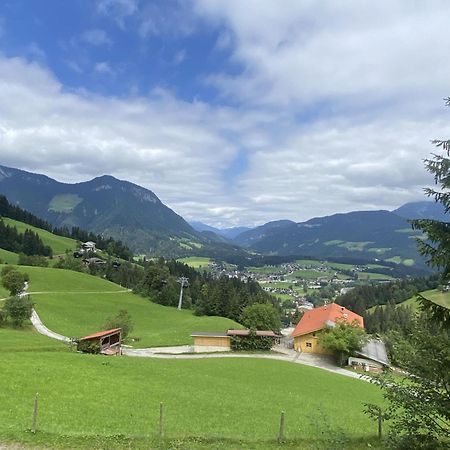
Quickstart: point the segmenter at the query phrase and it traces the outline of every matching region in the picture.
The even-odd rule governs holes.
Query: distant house
[[[349,324],[355,322],[362,328],[364,328],[364,322],[362,317],[346,308],[335,303],[331,303],[305,312],[292,333],[294,340],[294,349],[300,352],[322,354],[329,354],[329,352],[321,347],[318,341],[318,333],[324,328],[335,325],[336,321],[347,321]]]
[[[108,355],[121,355],[121,328],[113,329],[102,331],[80,338],[77,345],[77,350],[88,353],[98,353]]]
[[[96,243],[91,241],[87,241],[87,242],[81,244],[81,249],[85,252],[96,252]]]
[[[106,264],[106,261],[96,257],[91,257],[93,258],[87,258],[83,259],[83,262],[87,265],[102,265]]]
[[[190,334],[194,339],[194,349],[197,347],[201,347],[203,351],[206,346],[209,351],[227,351],[231,350],[231,337],[243,337],[250,336],[251,331],[247,329],[236,330],[230,329],[225,332],[194,332]],[[256,330],[256,337],[268,337],[273,339],[274,344],[279,340],[279,336],[271,330]]]

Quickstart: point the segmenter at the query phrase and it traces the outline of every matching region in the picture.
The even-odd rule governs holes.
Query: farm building
[[[365,345],[357,354],[355,357],[350,357],[348,360],[348,364],[354,368],[361,367],[366,371],[381,371],[389,367],[389,361],[387,355],[386,348],[383,342],[379,339],[370,339]]]
[[[199,347],[203,347],[202,351],[207,346],[209,351],[227,351],[231,350],[231,339],[234,337],[245,337],[251,335],[251,331],[247,329],[239,330],[234,330],[230,329],[225,332],[194,332],[190,334],[194,339],[194,348]],[[257,330],[255,333],[257,337],[264,337],[273,338],[274,345],[280,337],[271,330]]]
[[[294,339],[294,349],[300,352],[322,354],[329,354],[329,352],[322,348],[318,342],[318,332],[327,327],[334,326],[337,320],[343,320],[349,323],[357,322],[360,327],[364,328],[363,318],[357,314],[335,303],[331,303],[305,312],[291,335]]]
[[[88,353],[98,353],[108,355],[121,355],[121,344],[122,338],[121,333],[122,329],[120,328],[113,329],[102,331],[80,338],[76,350]]]
[[[86,241],[88,242],[82,243],[81,247],[84,251],[85,252],[96,252],[96,243],[91,241]]]

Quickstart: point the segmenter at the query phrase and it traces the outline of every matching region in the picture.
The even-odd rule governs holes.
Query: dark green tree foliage
[[[369,334],[383,334],[389,331],[395,331],[408,332],[412,324],[414,317],[414,312],[413,308],[409,306],[397,305],[392,301],[389,301],[384,307],[378,306],[371,312],[367,312],[364,317],[365,328]]]
[[[5,289],[9,291],[11,296],[15,296],[23,290],[25,281],[26,281],[26,276],[16,270],[11,270],[2,275],[2,284]]]
[[[5,196],[0,195],[0,217],[4,216],[53,233],[54,234],[75,239],[83,242],[90,241],[95,241],[98,247],[103,249],[111,255],[127,260],[132,260],[133,254],[129,248],[120,241],[115,240],[111,237],[107,237],[83,230],[78,227],[74,227],[69,230],[67,227],[55,228],[48,222],[39,218],[31,213],[17,206],[10,204]],[[31,255],[38,254],[40,255],[51,256],[44,253],[29,253],[21,248],[14,250],[2,246],[1,236],[3,231],[0,226],[0,247],[12,251],[18,252],[22,251],[26,254]],[[32,243],[26,245],[33,245]]]
[[[122,338],[126,338],[132,331],[134,327],[133,321],[129,313],[125,310],[120,310],[116,315],[109,318],[104,326],[106,330],[117,328],[121,328]]]
[[[388,408],[385,414],[392,422],[390,429],[391,444],[396,448],[405,449],[426,449],[433,450],[450,448],[450,338],[449,331],[443,327],[436,324],[423,314],[415,323],[409,338],[408,346],[403,346],[403,352],[398,354],[398,363],[405,371],[405,377],[401,378],[387,375],[374,381],[384,389],[384,396],[388,401]]]
[[[255,330],[271,330],[277,333],[281,330],[280,312],[271,304],[254,304],[244,308],[240,318],[240,323],[247,328]]]
[[[38,234],[28,229],[21,233],[17,231],[16,227],[10,226],[6,224],[0,218],[0,248],[14,252],[19,253],[21,252],[27,255],[35,255],[52,256],[52,249],[44,244]]]
[[[259,284],[250,280],[245,282],[235,278],[222,277],[214,278],[206,273],[201,273],[181,263],[172,260],[167,262],[160,258],[159,260],[151,261],[144,264],[143,270],[132,271],[128,268],[128,273],[131,274],[129,287],[138,293],[149,298],[158,303],[169,306],[177,306],[180,289],[180,285],[177,280],[182,276],[186,276],[189,280],[189,286],[184,290],[183,299],[183,308],[192,308],[197,315],[215,315],[229,318],[239,321],[243,309],[247,306],[257,303],[268,303],[276,305],[276,300],[262,289]]]
[[[31,316],[33,307],[33,304],[29,296],[14,296],[5,300],[3,308],[3,313],[5,318],[10,318],[14,326],[18,327],[22,326],[24,321],[28,320]]]
[[[352,323],[350,324],[345,321],[337,321],[333,327],[328,327],[320,332],[318,341],[321,347],[330,351],[335,354],[340,365],[343,365],[348,357],[354,355],[356,351],[360,350],[367,341],[367,336],[363,328],[362,328],[356,323]]]
[[[443,283],[450,283],[450,223],[433,220],[422,219],[411,221],[413,228],[417,230],[421,230],[426,236],[427,240],[417,239],[417,243],[420,253],[426,257],[429,265],[440,270]],[[424,189],[427,196],[432,198],[443,206],[445,213],[450,213],[450,140],[434,140],[433,143],[438,148],[444,151],[444,155],[433,154],[431,159],[425,159],[425,167],[433,176],[437,189],[429,188]],[[421,296],[422,309],[429,311],[434,318],[439,322],[445,322],[445,327],[450,328],[450,311],[443,307],[436,305],[432,302]],[[450,106],[450,98],[446,98],[446,106]]]
[[[20,253],[19,256],[18,261],[18,265],[34,266],[47,267],[48,267],[48,260],[46,257],[39,255],[27,255],[23,253]]]
[[[439,276],[432,276],[428,278],[417,278],[409,280],[400,280],[393,282],[381,284],[359,286],[344,294],[337,297],[336,302],[357,313],[363,315],[366,309],[379,305],[385,305],[391,302],[400,303],[422,291],[436,288],[439,283]]]
[[[233,336],[231,339],[231,349],[234,351],[269,351],[272,347],[274,342],[272,338],[263,336],[257,336],[254,330],[251,330],[249,336]]]

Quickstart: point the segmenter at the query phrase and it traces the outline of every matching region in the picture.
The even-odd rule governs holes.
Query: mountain
[[[211,232],[224,237],[228,239],[234,239],[238,235],[244,232],[253,229],[249,227],[234,227],[221,229],[213,227],[198,221],[191,221],[190,224],[196,231],[202,232],[206,231]]]
[[[430,219],[442,221],[449,221],[450,219],[449,214],[446,214],[443,207],[441,203],[437,203],[433,201],[420,201],[418,202],[413,202],[407,203],[398,208],[392,212],[404,218],[409,219]]]
[[[174,256],[209,243],[210,239],[197,233],[184,219],[162,203],[152,191],[126,181],[119,180],[111,176],[100,176],[89,181],[73,184],[61,183],[46,176],[32,173],[17,169],[0,166],[0,193],[6,196],[10,202],[30,211],[55,226],[78,227],[124,241],[137,253],[148,253],[169,256]]]
[[[267,236],[281,232],[285,229],[295,224],[295,222],[288,220],[279,220],[277,221],[272,221],[265,224],[243,232],[235,236],[233,240],[235,243],[244,247],[252,247],[253,244],[263,239]]]
[[[392,212],[382,211],[360,211],[317,218],[299,223],[288,221],[271,222],[235,237],[234,242],[254,251],[277,255],[303,255],[317,258],[348,257],[354,257],[372,259],[376,258],[387,260],[399,261],[412,259],[417,263],[420,259],[417,251],[415,239],[420,233],[412,230],[406,219]]]

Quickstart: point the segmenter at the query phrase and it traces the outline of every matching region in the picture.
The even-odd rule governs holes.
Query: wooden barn
[[[77,350],[88,353],[97,353],[108,355],[121,355],[122,328],[116,328],[114,329],[102,331],[80,338],[77,345]]]

